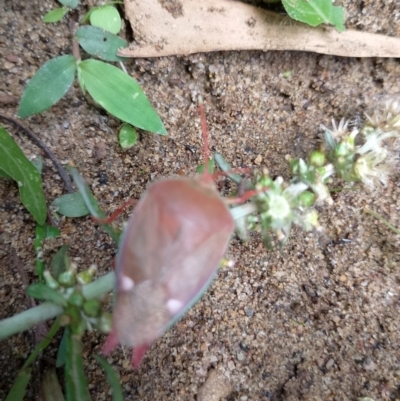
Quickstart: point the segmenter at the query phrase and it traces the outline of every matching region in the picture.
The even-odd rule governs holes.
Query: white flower
[[[382,141],[392,137],[398,137],[400,134],[394,131],[387,132],[383,132],[379,129],[375,129],[365,136],[367,141],[361,146],[356,149],[356,154],[359,155],[354,164],[353,169],[357,177],[366,185],[372,189],[376,184],[380,183],[386,186],[388,182],[388,177],[392,172],[397,162],[397,158],[394,153],[387,148],[382,146]]]

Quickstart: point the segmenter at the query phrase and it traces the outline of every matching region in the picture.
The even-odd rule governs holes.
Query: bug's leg
[[[267,187],[265,187],[259,190],[249,190],[239,197],[233,198],[229,198],[225,199],[226,203],[229,204],[236,204],[243,203],[248,200],[252,197],[256,195],[260,194],[269,190],[269,188]]]
[[[133,205],[137,203],[137,199],[129,199],[129,200],[125,202],[115,211],[107,218],[105,218],[101,219],[92,217],[92,220],[100,224],[109,224],[116,220],[117,217],[129,206]]]
[[[110,333],[109,333],[105,343],[103,347],[102,353],[106,355],[107,355],[118,345],[119,341],[116,331],[112,329]]]
[[[146,344],[144,344],[133,348],[133,352],[132,350],[132,365],[134,369],[137,369],[139,366],[145,354],[149,348],[150,346]]]

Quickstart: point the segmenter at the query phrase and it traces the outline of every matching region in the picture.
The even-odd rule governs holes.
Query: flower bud
[[[78,291],[74,291],[70,296],[68,299],[68,303],[79,308],[81,308],[85,300],[81,292]]]
[[[73,272],[69,270],[60,274],[58,278],[58,282],[62,285],[61,286],[68,288],[68,287],[72,287],[75,283],[75,277]]]
[[[299,206],[306,208],[310,207],[315,203],[317,196],[313,193],[309,191],[303,191],[299,196]]]
[[[101,310],[102,306],[100,301],[97,299],[91,299],[86,301],[83,305],[83,310],[85,314],[89,317],[97,317],[101,314]]]
[[[52,276],[50,271],[49,270],[45,270],[43,273],[44,278],[47,286],[50,288],[54,289],[58,289],[59,288],[59,284]]]
[[[324,153],[319,150],[313,150],[309,156],[309,163],[314,166],[319,167],[323,166],[325,164],[326,158]]]
[[[111,331],[112,327],[112,315],[108,312],[103,312],[100,317],[98,325],[99,330],[106,334],[107,334]]]

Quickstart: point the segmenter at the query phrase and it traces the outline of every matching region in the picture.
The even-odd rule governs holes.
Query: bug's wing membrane
[[[230,232],[220,232],[212,235],[189,253],[182,259],[175,262],[179,263],[179,269],[165,269],[163,272],[163,279],[170,299],[178,300],[182,303],[182,307],[176,314],[177,319],[198,300],[210,284],[217,271],[230,237]]]
[[[135,227],[129,231],[125,232],[120,246],[125,250],[118,252],[117,266],[118,271],[132,279],[135,284],[148,280],[151,280],[155,282],[159,280],[160,271],[165,263],[171,250],[175,253],[174,244],[178,245],[180,229],[180,221],[175,218],[168,210],[153,197],[151,192],[140,202],[135,210],[133,215],[128,223],[127,227]]]

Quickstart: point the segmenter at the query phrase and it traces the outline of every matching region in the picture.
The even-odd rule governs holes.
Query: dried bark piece
[[[350,57],[400,57],[400,38],[350,30],[340,33],[331,27],[315,28],[293,21],[287,17],[263,10],[247,4],[231,0],[188,0],[182,1],[174,0],[180,7],[181,13],[174,12],[159,0],[125,0],[125,10],[132,27],[136,41],[128,48],[119,50],[118,55],[126,57],[157,57],[173,55],[185,55],[193,53],[229,50],[296,50]]]

